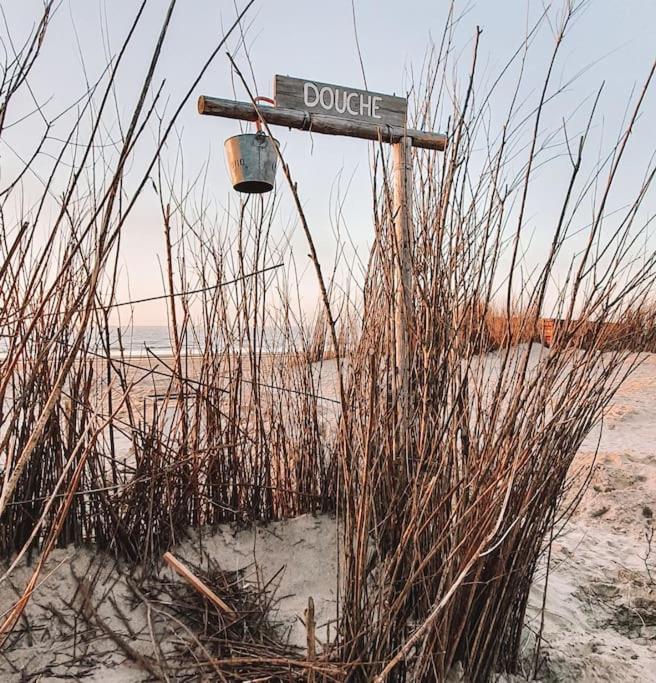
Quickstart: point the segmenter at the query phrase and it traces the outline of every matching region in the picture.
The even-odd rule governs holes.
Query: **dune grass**
[[[180,109],[165,120],[144,164],[133,155],[153,114],[153,77],[173,16],[166,12],[142,89],[126,119],[119,148],[104,145],[116,112],[106,104],[116,95],[116,72],[128,67],[120,53],[70,124],[68,137],[81,152],[63,162],[66,141],[51,163],[50,177],[65,177],[66,192],[54,200],[48,186],[40,199],[56,211],[14,210],[31,162],[5,183],[0,199],[0,333],[7,349],[0,363],[0,556],[17,563],[26,554],[34,563],[34,573],[14,605],[2,609],[0,638],[13,630],[41,577],[42,567],[53,548],[70,544],[94,546],[147,572],[156,572],[163,552],[175,546],[191,528],[274,520],[309,512],[335,513],[343,538],[338,633],[321,654],[333,680],[443,680],[458,662],[472,681],[487,681],[498,671],[517,671],[524,657],[524,616],[534,571],[562,517],[570,462],[619,386],[641,359],[635,352],[656,350],[655,254],[636,260],[633,246],[649,227],[635,222],[636,209],[646,198],[651,174],[610,236],[603,229],[606,206],[621,174],[625,151],[652,79],[653,67],[631,106],[629,120],[607,160],[596,167],[596,186],[580,173],[598,103],[592,102],[551,229],[551,248],[525,278],[526,199],[532,187],[534,168],[543,162],[541,116],[546,100],[559,94],[547,67],[543,92],[522,111],[510,104],[499,137],[487,135],[484,92],[477,96],[476,52],[470,78],[462,90],[449,88],[452,25],[418,87],[414,126],[427,127],[436,117],[448,123],[449,146],[443,157],[414,150],[414,213],[409,236],[413,262],[407,331],[411,380],[402,387],[396,367],[397,247],[386,149],[375,146],[374,242],[365,279],[340,296],[324,281],[318,315],[308,323],[301,314],[292,267],[263,270],[288,254],[271,236],[276,200],[250,199],[221,219],[176,193],[158,176],[169,326],[174,358],[141,364],[110,354],[110,320],[115,308],[121,233],[140,193],[162,161],[163,146]],[[1,91],[0,130],[39,53],[55,3],[47,2],[42,21],[8,69]],[[569,238],[580,223],[583,198],[595,208],[581,251],[569,257]],[[333,357],[340,390],[324,396],[316,365]],[[567,4],[548,65],[557,60],[575,9]],[[558,330],[549,349],[540,346],[544,318],[558,318]],[[550,305],[547,298],[563,257],[569,268]],[[284,167],[303,226],[302,191]],[[516,141],[529,132],[522,163],[516,164]],[[142,29],[139,9],[126,48]],[[192,364],[185,351],[191,346],[200,351]],[[194,93],[194,77],[180,106]],[[539,665],[539,637],[532,661]]]

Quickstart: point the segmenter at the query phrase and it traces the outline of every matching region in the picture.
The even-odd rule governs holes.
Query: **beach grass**
[[[397,366],[398,255],[387,152],[375,145],[373,245],[363,282],[339,288],[334,277],[324,280],[292,170],[285,166],[289,189],[310,246],[322,297],[310,318],[299,304],[299,284],[291,267],[267,271],[280,248],[270,234],[277,215],[276,198],[243,203],[217,220],[159,180],[165,290],[161,302],[167,315],[171,354],[137,359],[110,342],[119,273],[120,237],[131,209],[158,166],[177,113],[160,123],[161,137],[150,143],[148,161],[134,153],[152,116],[153,74],[150,70],[128,117],[121,145],[98,158],[115,112],[105,104],[116,95],[117,58],[68,131],[83,151],[72,166],[55,156],[49,173],[67,180],[53,212],[14,211],[28,160],[0,198],[5,229],[0,240],[0,334],[7,344],[0,365],[0,556],[9,563],[0,581],[27,559],[33,564],[13,603],[0,608],[0,643],[7,643],[37,592],[49,557],[58,547],[90,547],[155,581],[163,554],[181,545],[191,531],[229,523],[241,528],[316,513],[334,514],[339,533],[338,620],[320,654],[262,647],[264,610],[265,589],[245,592],[235,576],[216,566],[201,574],[246,605],[248,637],[235,645],[237,629],[229,627],[230,644],[250,660],[241,680],[262,671],[273,650],[282,652],[274,673],[290,670],[290,680],[443,681],[457,665],[472,682],[520,669],[528,597],[536,567],[550,547],[556,525],[572,511],[561,504],[573,486],[568,475],[572,460],[622,382],[656,346],[656,256],[637,258],[633,247],[649,229],[631,220],[650,183],[634,190],[635,200],[609,237],[603,226],[607,200],[621,175],[623,155],[654,73],[652,68],[629,108],[628,121],[609,157],[606,180],[593,188],[580,175],[598,102],[592,103],[558,208],[547,254],[525,271],[526,198],[533,184],[532,168],[542,162],[540,115],[554,87],[548,69],[543,90],[529,112],[508,110],[500,137],[490,138],[476,98],[476,56],[465,88],[448,88],[452,52],[448,33],[417,87],[413,126],[421,127],[428,111],[448,122],[449,147],[439,161],[429,152],[414,149],[412,264],[405,329],[409,350],[409,375],[402,377]],[[47,2],[40,22],[0,86],[3,113],[21,93],[47,33],[54,3]],[[221,663],[225,642],[209,653],[190,638],[185,646],[203,674],[217,671],[229,681],[235,664]],[[580,223],[583,200],[590,201],[593,215],[581,251],[568,257],[569,233]],[[204,618],[197,594],[183,594],[193,612],[188,629],[223,628],[221,623]],[[552,59],[557,59],[574,12],[572,8],[561,17]],[[166,13],[151,57],[154,71],[171,24]],[[528,133],[524,162],[517,167],[514,144]],[[542,345],[545,319],[558,321],[548,348]],[[139,13],[123,47],[130,46],[141,28]],[[199,80],[194,76],[179,106],[186,105]],[[532,662],[537,670],[541,640],[538,632]],[[554,295],[549,287],[564,272]],[[46,187],[42,203],[54,201]]]

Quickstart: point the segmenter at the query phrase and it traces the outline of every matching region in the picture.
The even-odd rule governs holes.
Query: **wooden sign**
[[[393,96],[341,86],[328,84],[315,81],[276,75],[274,83],[274,95],[276,107],[302,111],[370,123],[405,128],[407,112],[407,98]]]

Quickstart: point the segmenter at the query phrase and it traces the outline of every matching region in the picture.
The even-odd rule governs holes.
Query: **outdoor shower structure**
[[[395,270],[395,347],[400,409],[405,416],[409,389],[409,319],[412,309],[411,237],[410,232],[412,217],[412,147],[441,151],[446,148],[447,138],[443,134],[407,129],[407,98],[323,83],[317,81],[276,75],[274,82],[274,100],[257,97],[249,103],[203,96],[198,101],[199,114],[256,122],[259,132],[229,138],[225,143],[227,159],[234,187],[240,192],[259,193],[272,190],[275,173],[275,160],[280,153],[276,141],[260,131],[260,122],[316,133],[352,137],[392,144],[393,150],[394,178]],[[258,100],[267,100],[275,106],[258,107]]]

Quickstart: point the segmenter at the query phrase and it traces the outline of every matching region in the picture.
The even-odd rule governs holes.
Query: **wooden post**
[[[412,260],[411,249],[412,201],[412,138],[406,135],[401,141],[393,145],[394,181],[395,237],[396,242],[395,261],[395,315],[394,322],[398,402],[403,434],[407,432],[409,416],[410,370],[410,318],[412,314]]]
[[[316,637],[316,632],[315,611],[313,599],[310,595],[308,598],[308,605],[305,611],[306,630],[307,640],[307,661],[311,664],[316,661],[316,645],[315,641]],[[315,683],[316,678],[314,668],[309,668],[307,682],[310,683]]]

